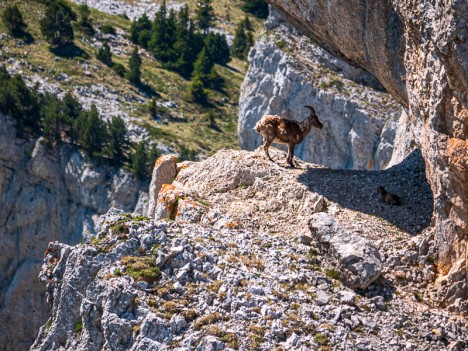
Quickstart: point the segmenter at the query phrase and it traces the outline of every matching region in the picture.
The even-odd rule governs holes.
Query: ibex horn
[[[309,106],[304,106],[304,107],[309,109],[313,115],[316,115],[315,109],[313,107]]]

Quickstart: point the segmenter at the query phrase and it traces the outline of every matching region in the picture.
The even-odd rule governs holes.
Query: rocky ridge
[[[260,36],[249,56],[250,66],[243,84],[241,93],[238,132],[241,149],[253,150],[262,143],[262,138],[253,129],[257,121],[265,114],[278,114],[288,119],[301,120],[305,118],[308,112],[303,105],[313,105],[325,128],[321,130],[313,130],[303,143],[296,148],[296,155],[303,160],[338,169],[382,169],[400,162],[412,151],[411,145],[396,144],[395,139],[406,139],[409,144],[413,137],[398,123],[402,110],[371,74],[329,54],[284,22],[273,8],[266,26],[266,32]]]
[[[371,216],[345,206],[345,201],[312,189],[311,173],[317,172],[330,183],[336,180],[340,185],[340,173],[355,176],[350,188],[355,195],[367,197],[367,176],[380,182],[395,176],[402,178],[409,176],[424,188],[423,158],[415,154],[406,164],[382,172],[333,171],[301,162],[297,170],[288,169],[283,161],[269,162],[258,152],[222,151],[204,162],[178,165],[178,176],[172,184],[163,185],[159,192],[155,213],[162,213],[170,206],[166,219],[156,220],[113,210],[101,218],[100,232],[92,242],[75,246],[51,243],[46,253],[40,277],[47,285],[47,295],[52,308],[52,317],[42,328],[31,350],[237,350],[307,350],[312,349],[363,350],[462,350],[468,346],[464,337],[468,331],[463,318],[431,306],[425,291],[434,273],[432,252],[424,235],[414,235],[381,217]],[[374,260],[379,263],[378,276],[360,289],[352,290],[344,277],[355,262],[337,262],[339,250],[328,250],[317,235],[324,226],[346,232],[375,250]],[[420,191],[412,193],[413,186],[403,182],[394,189],[406,200],[401,209],[376,203],[368,205],[385,215],[389,210],[397,220],[404,221],[404,213],[415,206],[419,212],[430,205],[430,195]],[[308,208],[306,225],[286,226],[301,222],[301,205]],[[321,205],[310,209],[310,199],[321,197]],[[239,214],[239,205],[242,200],[251,209]],[[420,233],[427,224],[422,220],[414,225]],[[272,151],[277,160],[286,157],[282,151]],[[267,198],[271,199],[272,209],[265,208]],[[169,194],[178,194],[179,198],[173,203]],[[348,245],[345,240],[332,245]],[[368,260],[371,256],[366,253],[362,257]]]
[[[76,244],[95,234],[96,220],[113,206],[130,211],[145,211],[147,200],[147,186],[134,179],[128,171],[104,167],[98,167],[75,147],[63,145],[51,150],[41,143],[41,139],[35,140],[17,139],[14,121],[0,114],[0,203],[0,242],[4,251],[0,259],[0,268],[3,273],[0,279],[0,344],[6,350],[14,350],[27,349],[31,344],[39,328],[49,316],[42,285],[38,283],[36,278],[39,271],[46,241],[55,240]]]

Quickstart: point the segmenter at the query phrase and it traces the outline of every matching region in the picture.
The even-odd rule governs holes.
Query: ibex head
[[[323,125],[318,118],[318,116],[317,116],[314,108],[310,106],[304,106],[310,110],[310,114],[308,118],[312,126],[317,127],[315,128],[322,129],[323,127]]]

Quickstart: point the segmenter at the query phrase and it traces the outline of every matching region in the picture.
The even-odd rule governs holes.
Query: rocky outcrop
[[[155,166],[153,170],[152,178],[149,190],[149,196],[148,211],[147,213],[148,217],[153,218],[156,207],[156,203],[158,198],[158,195],[162,188],[164,184],[169,184],[173,181],[177,174],[177,157],[170,155],[166,155],[159,158],[156,162]]]
[[[439,297],[446,305],[468,297],[466,261],[468,244],[468,94],[468,47],[466,43],[468,5],[466,1],[434,2],[426,0],[415,0],[410,3],[398,0],[382,1],[355,0],[332,2],[322,0],[267,0],[291,23],[302,33],[335,56],[360,66],[373,74],[400,104],[408,108],[412,131],[427,163],[427,174],[435,197],[434,216],[435,222],[434,241],[438,252],[437,263],[440,287]]]
[[[31,350],[200,350],[270,350],[280,347],[287,350],[315,350],[324,346],[341,350],[369,349],[376,350],[400,349],[461,350],[467,347],[465,336],[468,330],[464,319],[427,305],[425,272],[433,274],[429,257],[417,253],[426,250],[427,240],[416,243],[408,233],[388,221],[402,217],[413,208],[422,213],[430,201],[420,193],[425,186],[419,158],[386,171],[336,171],[301,162],[295,170],[266,160],[261,153],[223,150],[205,161],[182,167],[174,183],[164,185],[159,195],[157,207],[168,194],[175,195],[177,214],[167,220],[153,221],[136,214],[126,214],[113,210],[101,217],[99,233],[92,243],[72,246],[51,242],[45,255],[40,277],[47,286],[47,296],[53,314],[41,330]],[[376,190],[372,183],[388,181],[394,177],[405,179],[394,191],[405,197],[406,203],[397,208],[381,205],[372,195]],[[358,293],[340,283],[338,273],[342,267],[329,261],[329,251],[319,251],[326,242],[331,244],[333,253],[344,259],[349,271],[368,287]],[[347,193],[379,212],[369,215],[347,208],[344,201],[328,193],[333,187],[340,197]],[[187,201],[196,201],[207,210],[198,217],[182,204]],[[314,227],[327,226],[317,241],[306,222],[311,219]],[[345,189],[340,180],[342,175],[358,184]],[[285,153],[272,149],[275,158],[284,159]],[[319,182],[326,197],[314,186]],[[377,257],[385,268],[377,268]],[[376,272],[381,273],[381,279],[375,280]]]
[[[334,266],[339,268],[334,270],[344,284],[352,288],[365,289],[380,276],[382,268],[381,258],[378,250],[370,241],[363,238],[356,234],[346,230],[332,217],[324,213],[317,213],[312,216],[310,224],[310,230],[323,254],[331,257],[335,262]]]
[[[98,166],[82,154],[77,148],[65,145],[60,146],[51,150],[38,140],[28,140],[16,138],[16,129],[12,120],[0,114],[0,197],[0,243],[3,250],[0,261],[0,345],[6,350],[23,350],[29,347],[37,334],[39,327],[46,321],[49,314],[45,300],[43,286],[36,281],[42,258],[48,242],[57,240],[70,244],[74,244],[90,239],[95,232],[95,226],[99,216],[108,211],[110,207],[116,207],[128,211],[144,211],[147,201],[146,186],[135,180],[127,171]]]
[[[303,105],[313,105],[320,119],[325,124],[322,130],[313,130],[303,143],[296,148],[296,155],[302,160],[338,169],[383,169],[388,166],[393,156],[399,162],[413,150],[394,151],[397,123],[402,110],[371,74],[330,55],[284,22],[276,11],[272,11],[266,26],[267,31],[260,36],[249,57],[250,65],[241,90],[239,123],[238,127],[239,141],[242,149],[252,150],[261,145],[263,138],[252,129],[264,114],[279,114],[288,119],[301,120],[307,116],[308,111]],[[400,148],[397,143],[395,149]]]

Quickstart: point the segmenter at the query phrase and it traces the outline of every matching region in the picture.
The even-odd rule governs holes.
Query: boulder
[[[380,276],[382,268],[382,261],[378,250],[370,241],[344,229],[337,220],[325,213],[318,213],[313,215],[310,224],[310,230],[317,242],[320,250],[324,255],[328,255],[337,268],[333,268],[340,273],[340,280],[346,285],[353,288],[365,289]]]

